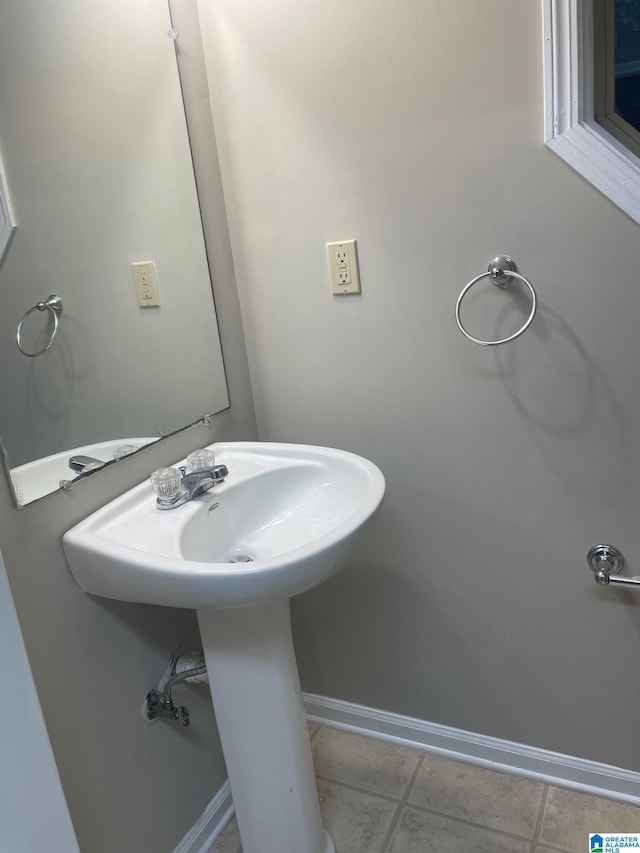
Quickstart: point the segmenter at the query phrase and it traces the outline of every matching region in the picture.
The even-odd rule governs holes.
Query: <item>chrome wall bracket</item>
[[[621,551],[614,546],[606,544],[597,544],[590,549],[587,556],[587,563],[594,573],[596,582],[601,585],[640,586],[640,577],[620,577],[619,575],[625,564],[624,557]]]
[[[505,288],[513,280],[513,276],[509,276],[508,272],[512,271],[516,271],[516,266],[515,262],[510,256],[504,255],[499,255],[492,259],[488,266],[487,270],[493,283],[498,286]]]

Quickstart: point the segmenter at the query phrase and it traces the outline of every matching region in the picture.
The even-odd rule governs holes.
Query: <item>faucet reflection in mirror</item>
[[[228,396],[173,39],[166,36],[172,25],[168,6],[156,0],[97,0],[79,5],[71,0],[27,1],[4,8],[0,40],[0,151],[17,227],[11,240],[0,192],[0,239],[4,233],[7,247],[0,270],[3,310],[0,316],[0,439],[19,505],[57,489],[61,480],[72,480],[69,457],[85,454],[106,463],[113,460],[113,449],[124,444],[145,445],[227,407]],[[161,305],[150,309],[139,306],[132,267],[141,260],[154,261]],[[16,346],[16,325],[27,309],[38,304],[48,292],[64,296],[64,316],[51,347],[53,321],[49,311],[34,311],[21,328],[20,343],[25,354],[42,353],[39,358],[25,358]],[[176,360],[171,344],[176,339],[190,341]]]
[[[153,437],[144,437],[125,441],[119,439],[82,446],[72,451],[64,451],[17,466],[10,470],[13,490],[19,505],[27,504],[59,488],[65,491],[70,491],[76,481],[83,479],[91,472],[138,450],[157,439]],[[92,466],[84,465],[81,469],[73,462],[82,459],[94,459]]]

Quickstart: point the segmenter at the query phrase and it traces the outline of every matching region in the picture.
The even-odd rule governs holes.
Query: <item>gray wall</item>
[[[335,445],[374,459],[388,478],[388,499],[357,557],[333,579],[295,602],[297,653],[306,690],[640,771],[640,740],[631,737],[640,707],[638,597],[596,587],[584,557],[596,541],[611,541],[627,554],[630,572],[640,573],[639,480],[640,241],[638,227],[542,144],[543,106],[541,7],[531,0],[400,0],[394,3],[336,0],[321,3],[243,1],[201,5],[216,126],[261,439]],[[454,325],[454,305],[461,288],[499,252],[509,252],[538,289],[541,302],[536,322],[522,339],[498,350],[476,347]],[[469,298],[464,317],[477,334],[508,334],[527,313],[526,299],[485,285]],[[357,237],[363,290],[360,298],[330,296],[324,242]]]
[[[4,681],[11,686],[11,701],[0,702],[0,753],[5,782],[0,800],[1,845],[14,853],[31,853],[35,850],[45,849],[54,853],[78,853],[78,848],[29,666],[2,558],[0,553],[0,641],[3,651]],[[33,803],[38,803],[39,813],[35,821],[33,812]]]
[[[0,542],[40,701],[82,853],[153,853],[172,850],[201,813],[226,777],[206,687],[184,687],[174,698],[189,705],[193,718],[189,730],[163,722],[146,727],[139,718],[144,693],[157,682],[178,642],[197,649],[200,640],[193,612],[123,604],[82,595],[66,566],[60,541],[64,531],[107,501],[146,478],[153,469],[183,457],[188,451],[217,439],[255,439],[256,433],[244,342],[223,205],[205,81],[199,78],[188,54],[188,75],[193,75],[189,108],[194,111],[193,139],[201,167],[206,199],[203,211],[209,245],[232,408],[215,417],[212,427],[200,426],[171,437],[80,482],[70,494],[56,493],[20,510],[13,507],[6,477],[0,473]],[[194,21],[184,17],[179,24],[186,38]]]

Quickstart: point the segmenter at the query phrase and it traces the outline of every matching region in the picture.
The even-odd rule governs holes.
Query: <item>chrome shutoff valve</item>
[[[174,706],[170,692],[161,693],[154,688],[146,694],[143,714],[148,722],[152,722],[160,718],[166,718],[174,721],[178,721],[183,727],[188,727],[190,722],[189,709],[184,706]]]

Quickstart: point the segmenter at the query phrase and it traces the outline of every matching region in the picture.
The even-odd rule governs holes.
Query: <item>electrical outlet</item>
[[[357,254],[356,239],[344,241],[328,243],[326,245],[329,266],[331,290],[334,295],[361,293]]]
[[[157,307],[161,305],[160,301],[154,261],[145,261],[131,263],[137,295],[138,305],[141,307]]]

